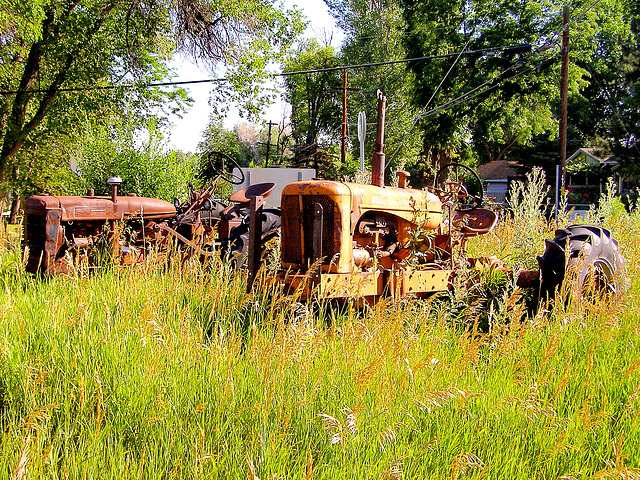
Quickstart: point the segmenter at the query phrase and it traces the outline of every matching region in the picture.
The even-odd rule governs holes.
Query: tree
[[[48,135],[54,131],[70,135],[77,134],[78,118],[107,118],[113,115],[147,112],[154,105],[181,107],[186,99],[181,89],[162,87],[149,88],[147,84],[165,79],[169,74],[166,65],[177,45],[210,63],[227,62],[232,66],[230,75],[238,88],[245,87],[265,73],[265,65],[287,47],[301,28],[297,12],[288,12],[274,8],[270,1],[250,0],[242,2],[215,0],[150,0],[143,2],[132,0],[40,0],[30,1],[11,0],[1,11],[0,64],[0,88],[3,92],[0,102],[0,180],[15,187],[21,175],[19,170],[29,169],[29,156],[19,154],[28,141],[35,145],[40,134]],[[126,88],[112,88],[111,84],[131,84]],[[265,40],[272,36],[278,39],[274,43]]]
[[[342,73],[334,69],[340,62],[333,47],[320,45],[314,38],[301,43],[298,48],[287,57],[284,63],[284,73],[311,71],[305,74],[286,75],[284,81],[284,99],[291,104],[291,133],[294,143],[292,147],[293,154],[292,165],[314,168],[321,177],[330,178],[338,176],[339,167],[335,153],[331,151],[329,144],[338,142],[341,136],[342,111],[341,104]]]
[[[624,2],[602,0],[593,5],[574,9],[570,26],[570,43],[571,79],[574,86],[569,95],[567,152],[570,153],[581,147],[594,147],[600,150],[618,154],[625,170],[632,171],[639,152],[625,148],[633,138],[634,118],[638,110],[633,104],[633,82],[627,76],[630,71],[628,61],[632,61],[637,49],[633,29],[635,14],[633,9],[634,1]],[[555,167],[558,162],[558,147],[555,129],[534,136],[531,142],[514,149],[506,156],[527,165],[539,165],[546,169],[548,178],[555,178]],[[557,106],[554,101],[550,107],[551,114],[557,115]],[[557,88],[557,81],[551,84],[551,88]]]
[[[187,183],[195,178],[197,160],[195,156],[173,151],[167,151],[162,134],[153,120],[141,126],[129,121],[114,120],[109,124],[98,128],[94,127],[86,133],[82,147],[77,151],[74,159],[77,165],[84,188],[93,188],[96,194],[105,195],[110,194],[110,188],[106,183],[106,178],[119,176],[124,181],[119,191],[123,194],[133,193],[139,196],[153,197],[171,201],[176,197],[185,198],[187,194]]]
[[[334,71],[320,72],[299,75],[286,75],[284,81],[285,92],[284,99],[291,104],[291,114],[292,134],[297,145],[310,145],[339,138],[341,121],[340,92],[341,85],[340,72]],[[292,72],[334,68],[340,63],[332,46],[321,46],[314,38],[301,43],[299,47],[286,58],[284,65],[284,74]]]
[[[543,53],[535,48],[551,40],[551,36],[558,26],[558,18],[551,13],[547,3],[533,1],[525,2],[502,1],[497,3],[481,0],[469,2],[455,2],[403,0],[403,12],[407,23],[405,41],[409,58],[434,56],[463,52],[459,55],[409,63],[416,76],[413,100],[424,112],[420,125],[431,162],[438,164],[446,163],[471,143],[473,157],[487,161],[503,157],[507,150],[515,144],[528,142],[534,135],[551,129],[555,123],[551,110],[556,97],[553,78],[554,70],[537,68],[552,53]],[[528,49],[506,48],[515,45],[533,45],[533,52],[528,54]]]
[[[374,147],[373,139],[377,109],[376,94],[379,89],[387,96],[387,124],[385,132],[385,138],[388,169],[400,168],[417,157],[420,151],[420,132],[415,127],[415,120],[418,112],[411,100],[413,74],[402,64],[390,64],[349,70],[349,86],[359,88],[361,92],[350,92],[348,98],[348,107],[351,143],[356,151],[360,144],[356,141],[355,116],[361,111],[365,111],[368,122],[368,140],[366,144],[366,158],[372,158]],[[385,0],[373,2],[366,0],[326,0],[330,12],[346,34],[339,55],[341,63],[345,65],[360,65],[401,59],[406,57],[406,49],[402,40],[405,28],[400,2],[396,0]]]

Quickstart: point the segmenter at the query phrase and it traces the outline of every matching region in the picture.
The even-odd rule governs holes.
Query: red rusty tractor
[[[224,246],[231,256],[242,260],[247,249],[243,245],[247,229],[250,196],[260,195],[266,198],[275,184],[262,184],[246,187],[232,194],[228,206],[212,197],[217,183],[221,180],[240,184],[244,180],[222,169],[207,188],[195,189],[189,184],[189,199],[185,202],[175,200],[173,204],[162,200],[131,195],[118,196],[118,187],[122,182],[117,176],[106,180],[112,187],[111,197],[95,196],[91,190],[84,196],[64,196],[34,195],[25,200],[23,248],[28,249],[26,271],[52,274],[67,273],[74,260],[82,258],[92,259],[100,252],[107,252],[123,263],[137,263],[153,248],[165,246],[171,238],[201,257],[215,256],[217,247]],[[266,239],[279,229],[279,211],[273,208],[260,213],[265,219],[262,239]],[[231,166],[237,166],[232,158],[227,157]]]

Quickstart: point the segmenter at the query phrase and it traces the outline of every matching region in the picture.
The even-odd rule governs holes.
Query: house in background
[[[577,197],[582,202],[587,202],[592,201],[599,195],[605,191],[609,178],[613,179],[617,187],[617,192],[623,192],[625,189],[625,178],[620,171],[620,164],[618,159],[612,155],[604,153],[593,148],[580,148],[566,160],[566,184],[570,191],[570,196]],[[577,199],[570,198],[570,202]],[[583,197],[586,193],[587,197]]]
[[[505,204],[508,194],[511,181],[522,179],[523,166],[514,161],[501,160],[497,160],[478,167],[477,172],[485,186],[485,195],[494,203],[501,204]]]

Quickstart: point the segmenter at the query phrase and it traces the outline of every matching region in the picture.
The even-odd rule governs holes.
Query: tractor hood
[[[132,196],[119,196],[115,204],[110,197],[84,196],[61,196],[36,195],[28,197],[25,201],[25,214],[44,214],[48,209],[62,209],[61,221],[104,220],[117,220],[135,217],[141,217],[151,219],[164,219],[174,217],[177,211],[173,205],[165,201],[151,198]]]
[[[324,195],[335,199],[338,204],[343,204],[347,203],[355,224],[356,220],[368,212],[384,212],[392,214],[408,222],[421,225],[425,228],[435,228],[440,224],[442,213],[442,205],[437,196],[432,193],[417,189],[393,187],[381,187],[372,185],[322,180],[308,180],[310,181],[295,182],[286,186],[283,192],[283,196],[300,195]]]

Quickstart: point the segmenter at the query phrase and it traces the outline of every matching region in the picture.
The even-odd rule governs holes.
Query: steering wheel
[[[245,179],[245,176],[236,159],[220,151],[206,152],[205,157],[209,164],[214,177],[218,176],[222,179],[232,184],[237,185],[244,183]],[[238,174],[233,173],[234,168],[237,168],[240,173]],[[221,164],[221,168],[217,166]]]
[[[484,197],[484,191],[482,181],[478,175],[470,168],[465,165],[458,163],[450,163],[440,168],[435,175],[434,186],[434,190],[443,203],[451,203],[456,211],[465,212],[481,207]]]

